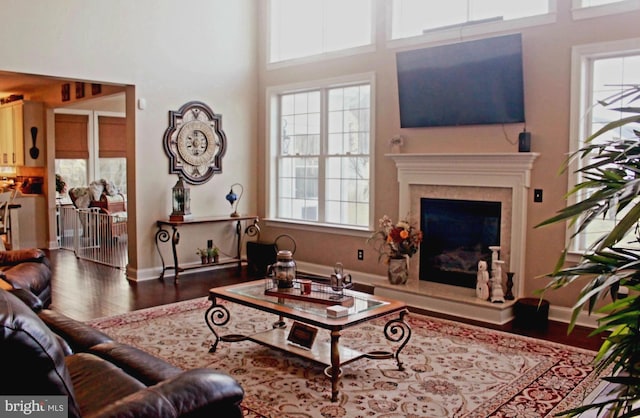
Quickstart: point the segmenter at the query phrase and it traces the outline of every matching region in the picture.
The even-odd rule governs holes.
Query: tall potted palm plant
[[[550,276],[550,281],[542,291],[560,288],[581,280],[584,284],[574,305],[569,331],[574,327],[578,314],[586,307],[590,313],[596,311],[602,314],[592,335],[604,335],[605,339],[595,359],[596,368],[607,376],[602,378],[612,384],[613,393],[606,399],[565,412],[569,416],[575,416],[587,410],[605,411],[615,417],[640,416],[640,276],[640,106],[640,84],[623,87],[622,92],[598,103],[621,113],[622,118],[607,124],[585,140],[584,145],[570,157],[580,159],[585,163],[578,170],[582,179],[569,193],[578,196],[577,201],[561,210],[553,217],[537,226],[566,221],[574,226],[575,235],[585,230],[591,223],[603,218],[615,219],[614,226],[595,241],[575,265],[566,266],[566,248]],[[618,297],[622,285],[630,291],[627,297]],[[604,306],[598,307],[597,301],[605,299]]]

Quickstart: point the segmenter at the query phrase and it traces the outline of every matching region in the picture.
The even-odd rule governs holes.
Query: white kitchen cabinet
[[[18,101],[0,106],[0,165],[9,166],[44,166],[45,157],[43,148],[45,143],[44,138],[44,108],[42,103],[30,101]],[[35,144],[32,138],[32,133],[36,135]]]
[[[15,166],[24,164],[24,158],[23,116],[23,110],[22,103],[18,102],[3,106],[0,110],[0,119],[2,135],[0,138],[0,164],[6,166]]]

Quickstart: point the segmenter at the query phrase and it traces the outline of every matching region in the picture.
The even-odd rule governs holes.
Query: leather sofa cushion
[[[11,378],[0,379],[0,392],[4,395],[64,395],[68,397],[69,411],[69,416],[79,416],[70,374],[65,364],[64,349],[61,345],[58,337],[52,332],[45,325],[32,310],[11,293],[0,289],[0,338],[2,342],[2,355],[5,360],[20,366],[19,373],[15,373]]]
[[[82,406],[81,412],[83,416],[88,416],[117,401],[129,395],[146,388],[146,386],[113,364],[89,353],[78,353],[66,357],[66,362],[76,393],[78,404]]]
[[[40,298],[32,293],[30,290],[20,288],[9,290],[13,295],[17,297],[30,308],[35,312],[37,312],[43,309],[44,305]]]
[[[99,412],[101,417],[161,417],[165,418],[180,417],[209,417],[242,418],[243,415],[239,405],[244,395],[242,388],[228,375],[205,369],[193,369],[182,373],[174,378],[159,383],[110,405],[104,410]]]
[[[74,352],[86,351],[91,347],[106,342],[112,341],[112,338],[106,334],[84,323],[72,319],[53,310],[45,309],[38,314],[40,318],[46,325],[65,340],[71,347]]]
[[[90,348],[90,352],[115,364],[148,386],[154,385],[160,382],[174,377],[183,372],[181,368],[176,367],[161,359],[132,346],[120,343],[115,341],[111,341],[96,345]]]
[[[10,283],[11,283],[14,288],[20,288],[29,290],[36,295],[40,295],[46,288],[50,286],[51,270],[45,264],[36,262],[23,262],[4,270],[5,280]]]
[[[51,274],[50,263],[43,250],[36,248],[23,249],[6,251],[0,251],[0,279],[9,284],[14,291],[32,310],[38,310],[48,306],[51,302]],[[25,293],[18,294],[17,289],[23,289],[33,295],[28,295]]]
[[[47,259],[43,250],[36,248],[28,248],[24,249],[9,251],[0,251],[0,265],[6,266],[10,265],[14,265],[25,262],[43,262],[49,264]]]

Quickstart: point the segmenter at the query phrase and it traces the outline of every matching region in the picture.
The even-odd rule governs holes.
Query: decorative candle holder
[[[513,278],[515,274],[514,272],[507,272],[506,292],[504,298],[507,300],[514,300],[515,298],[512,291],[514,283]]]

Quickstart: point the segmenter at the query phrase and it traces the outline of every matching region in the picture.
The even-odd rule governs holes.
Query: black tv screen
[[[524,122],[524,99],[521,34],[516,34],[408,51],[399,52],[396,54],[401,128],[516,123]]]

